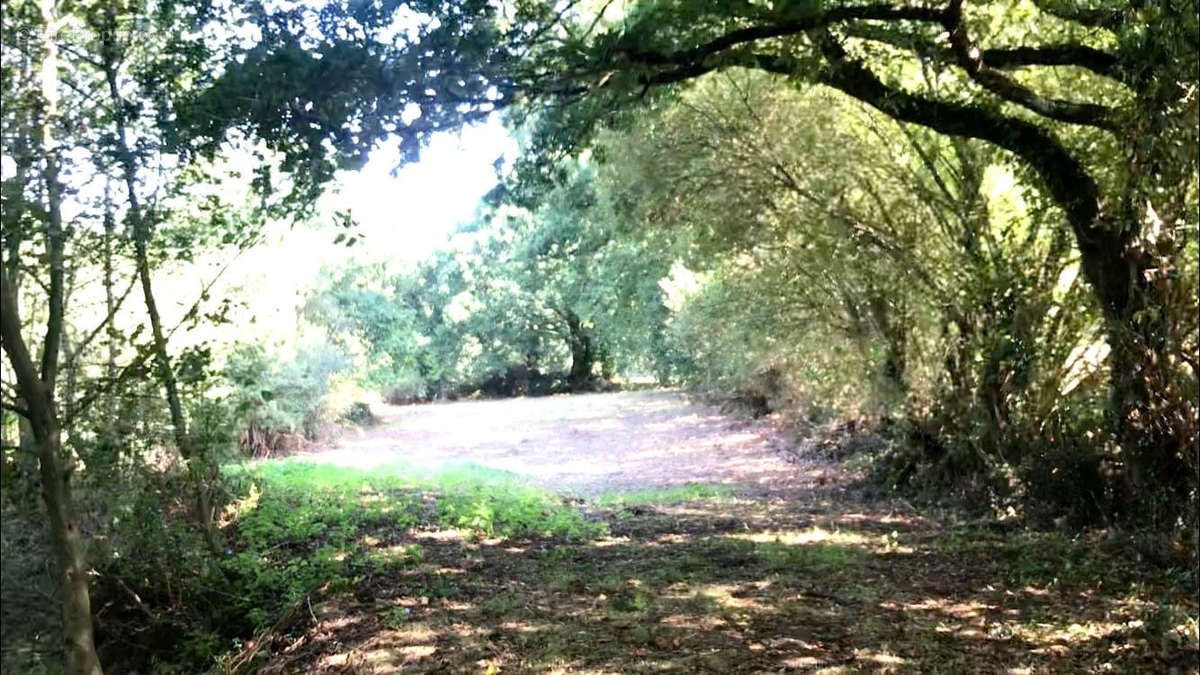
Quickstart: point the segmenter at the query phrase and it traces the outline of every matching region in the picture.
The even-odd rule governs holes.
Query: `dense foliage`
[[[383,479],[377,508],[339,512],[364,475],[296,476],[303,468],[240,468],[238,460],[287,453],[373,418],[368,402],[580,392],[647,380],[680,385],[786,419],[801,434],[816,420],[843,419],[875,440],[860,460],[877,489],[955,499],[982,514],[1077,529],[1099,524],[1154,533],[1156,558],[1195,554],[1198,460],[1198,24],[1195,2],[1170,0],[725,3],[537,1],[251,3],[5,2],[3,10],[3,259],[0,268],[5,590],[28,609],[40,588],[56,589],[62,616],[43,619],[54,654],[12,664],[57,663],[66,673],[101,673],[101,662],[158,670],[214,660],[316,587],[421,555],[415,548],[382,562],[343,556],[352,539],[375,529],[431,523],[495,535],[585,536],[594,529],[545,495],[508,486],[490,498],[473,481]],[[404,267],[373,262],[316,269],[285,339],[253,337],[221,276],[273,226],[319,221],[322,192],[384,142],[412,161],[434,134],[502,114],[523,148],[489,199],[430,259]],[[353,223],[343,220],[334,245],[355,245]],[[422,490],[440,495],[424,512]]]

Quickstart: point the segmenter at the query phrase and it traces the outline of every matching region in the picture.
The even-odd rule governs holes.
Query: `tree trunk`
[[[569,331],[568,340],[572,358],[568,379],[569,388],[573,391],[582,391],[587,387],[592,377],[592,372],[595,359],[595,350],[591,337],[583,326],[579,317],[572,310],[567,310],[565,316]]]
[[[148,256],[148,244],[151,238],[150,225],[141,206],[137,190],[137,167],[135,157],[129,145],[124,103],[117,81],[118,55],[115,8],[110,5],[105,8],[105,24],[102,33],[102,65],[114,113],[117,159],[121,166],[128,199],[128,215],[133,236],[136,269],[151,328],[155,364],[164,389],[177,448],[185,462],[196,496],[195,508],[197,521],[208,546],[214,552],[219,550],[212,519],[213,513],[207,484],[209,468],[195,452],[178,390],[178,385],[170,361],[165,333],[152,285],[151,271]]]
[[[902,311],[897,309],[879,290],[869,285],[867,303],[875,329],[884,340],[885,348],[884,361],[882,365],[882,376],[894,389],[894,393],[903,396],[907,391],[907,353],[908,331]]]
[[[105,305],[108,322],[106,329],[106,352],[105,375],[110,383],[116,380],[118,372],[117,364],[119,333],[114,323],[116,308],[116,301],[113,290],[114,284],[114,272],[112,244],[116,230],[111,195],[110,180],[106,175],[104,190],[104,207],[102,248],[103,264],[103,282],[105,290]],[[110,441],[115,442],[116,418],[116,397],[109,396],[105,408],[105,431]]]
[[[1170,291],[1173,280],[1162,275],[1149,256],[1114,246],[1101,255],[1094,252],[1084,266],[1111,283],[1094,283],[1102,302],[1110,347],[1111,393],[1109,415],[1126,464],[1131,495],[1146,514],[1163,525],[1191,508],[1184,520],[1194,520],[1197,459],[1197,413],[1194,375],[1187,379],[1171,333],[1174,322]],[[1112,280],[1129,280],[1122,284]]]
[[[38,142],[42,158],[46,200],[45,233],[46,255],[49,271],[47,324],[43,338],[40,368],[36,367],[21,330],[17,292],[7,274],[0,276],[0,337],[14,373],[20,398],[25,404],[39,462],[43,495],[63,593],[63,670],[68,675],[102,675],[102,670],[95,649],[89,590],[88,566],[70,491],[70,470],[63,461],[60,420],[54,397],[64,316],[64,235],[62,224],[59,149],[56,137],[58,118],[59,88],[58,35],[62,22],[56,0],[40,0],[38,7],[42,21],[39,39],[43,51],[40,76],[41,114]]]
[[[49,515],[51,538],[58,558],[63,598],[64,672],[73,675],[101,674],[102,670],[95,650],[89,587],[89,570],[80,533],[78,520],[73,507],[69,482],[71,470],[63,465],[61,449],[61,432],[53,408],[54,402],[47,398],[35,406],[31,405],[33,415],[44,419],[34,427],[41,430],[36,436],[44,501]]]
[[[40,378],[22,335],[15,292],[4,277],[0,277],[0,333],[5,351],[8,355],[27,414],[39,462],[43,499],[47,509],[50,533],[62,586],[63,600],[62,611],[64,639],[63,665],[66,675],[101,675],[102,671],[95,651],[87,564],[77,518],[71,498],[70,483],[71,468],[64,463],[61,446],[61,428],[53,393],[53,387]]]

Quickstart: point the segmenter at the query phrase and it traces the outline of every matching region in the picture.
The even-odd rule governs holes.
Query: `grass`
[[[222,524],[229,547],[219,565],[219,584],[226,616],[214,622],[225,637],[261,630],[290,607],[322,590],[332,592],[363,590],[376,577],[420,568],[427,554],[419,535],[437,531],[464,541],[539,538],[580,541],[605,534],[605,524],[589,520],[555,496],[525,483],[518,475],[469,464],[453,465],[431,470],[400,463],[365,469],[293,460],[226,466],[223,471],[226,484],[235,496],[223,515]],[[447,574],[426,574],[422,594],[423,598],[447,598],[457,593],[456,581]],[[211,631],[195,635],[192,642],[207,649],[214,641]],[[387,623],[394,623],[404,612],[388,614]]]
[[[239,599],[231,611],[251,617],[253,630],[269,624],[290,605],[313,598],[312,625],[302,634],[271,636],[273,667],[288,672],[333,672],[369,664],[385,670],[513,672],[570,671],[770,671],[782,669],[938,672],[1081,669],[1152,670],[1193,656],[1196,629],[1193,579],[1149,574],[1132,559],[1101,556],[1092,543],[1046,533],[991,534],[948,529],[931,520],[904,520],[866,505],[842,517],[828,506],[769,505],[736,498],[724,486],[694,485],[601,495],[578,510],[569,501],[530,486],[517,475],[466,464],[429,471],[401,463],[368,471],[292,460],[226,468],[238,496],[224,516],[232,548],[222,571]],[[194,640],[197,645],[229,644],[227,635]]]
[[[596,506],[608,508],[653,505],[673,505],[700,499],[725,499],[731,497],[734,491],[726,486],[691,483],[682,486],[648,489],[624,492],[607,492],[594,497],[592,501]]]
[[[1011,669],[1041,671],[1154,671],[1195,658],[1195,604],[1188,591],[1142,569],[1130,586],[1118,575],[1102,586],[1093,586],[1099,567],[1130,564],[1087,553],[1090,544],[1047,534],[1018,533],[990,538],[977,533],[950,533],[933,521],[900,522],[885,509],[839,514],[824,508],[817,527],[807,507],[779,510],[746,500],[722,500],[700,497],[623,517],[624,508],[602,510],[611,532],[589,539],[555,539],[428,547],[421,567],[441,569],[455,592],[442,598],[430,595],[431,576],[416,569],[395,568],[374,581],[380,596],[367,603],[347,597],[322,611],[310,635],[332,635],[303,645],[286,663],[296,671],[326,671],[386,653],[393,668],[414,672],[462,671],[539,672],[761,672],[785,669],[828,672],[1005,672]],[[1040,563],[1058,556],[1083,576],[1064,576],[1061,570],[1041,570]],[[658,504],[681,491],[641,492],[636,502]],[[603,502],[623,506],[616,494]]]
[[[547,492],[526,484],[518,475],[470,464],[452,465],[431,471],[403,463],[384,465],[369,470],[294,460],[227,467],[224,474],[240,497],[229,509],[228,522],[236,528],[239,538],[251,546],[264,546],[292,540],[307,540],[319,535],[333,535],[339,541],[362,527],[411,527],[422,525],[457,528],[488,537],[555,536],[576,539],[597,535],[603,530]]]

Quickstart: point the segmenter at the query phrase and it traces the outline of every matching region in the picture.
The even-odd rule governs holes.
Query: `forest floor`
[[[292,461],[351,468],[367,478],[402,461],[412,466],[472,466],[474,473],[496,477],[497,495],[530,484],[549,501],[499,498],[474,502],[468,511],[448,496],[449,484],[422,492],[404,491],[405,504],[441,515],[399,523],[363,518],[346,540],[367,552],[347,583],[308,593],[274,629],[247,643],[244,664],[265,673],[536,672],[1196,672],[1197,606],[1191,577],[1174,568],[1145,565],[1134,546],[1098,533],[1080,535],[1014,530],[892,500],[865,497],[854,471],[785,432],[772,420],[741,421],[673,392],[655,391],[414,406],[381,410],[382,424]],[[379,513],[378,501],[403,491],[366,487],[341,493],[338,504],[359,499]],[[566,525],[557,509],[567,509],[575,520]],[[485,480],[471,494],[488,494]]]

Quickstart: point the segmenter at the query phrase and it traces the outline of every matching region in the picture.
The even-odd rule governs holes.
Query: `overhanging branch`
[[[732,31],[694,48],[667,53],[626,49],[620,51],[633,62],[648,65],[673,65],[697,63],[708,57],[737,46],[761,40],[795,35],[839,23],[860,20],[889,21],[909,21],[941,23],[943,12],[935,8],[896,6],[887,3],[863,6],[839,7],[826,11]]]
[[[1134,86],[1134,81],[1121,69],[1117,55],[1104,50],[1079,44],[1050,44],[1046,45],[989,48],[981,50],[980,57],[984,65],[994,69],[1007,70],[1040,66],[1069,66],[1078,67],[1129,86]],[[904,50],[909,50],[922,57],[947,62],[956,62],[956,56],[953,50],[935,43],[931,40],[870,24],[855,24],[838,29],[847,36],[882,43]]]
[[[1044,180],[1048,189],[1067,213],[1068,219],[1079,235],[1092,226],[1099,209],[1099,187],[1081,164],[1069,154],[1049,131],[1028,121],[1005,116],[995,111],[975,106],[926,98],[887,85],[862,64],[850,58],[834,37],[827,35],[821,39],[821,49],[828,62],[815,77],[817,81],[839,90],[872,106],[896,120],[921,125],[945,134],[980,139],[1012,152],[1030,164]],[[762,70],[794,77],[794,69],[788,60],[772,55],[754,55],[753,62]]]
[[[1042,96],[988,65],[983,59],[981,51],[974,46],[967,32],[962,10],[963,0],[952,0],[943,17],[943,25],[949,33],[950,42],[957,62],[973,80],[992,93],[1007,101],[1018,104],[1046,117],[1060,121],[1102,128],[1112,131],[1116,130],[1114,110],[1105,106],[1087,103],[1079,103]]]

